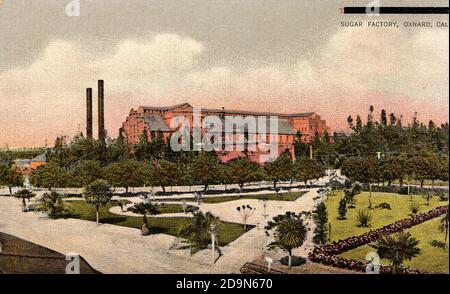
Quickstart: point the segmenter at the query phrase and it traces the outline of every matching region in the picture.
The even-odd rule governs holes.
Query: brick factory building
[[[314,140],[316,134],[322,135],[331,130],[326,126],[326,121],[314,112],[286,114],[282,113],[255,112],[247,111],[219,109],[205,109],[201,108],[201,117],[202,121],[206,116],[217,116],[221,118],[225,118],[229,116],[239,116],[244,118],[249,116],[258,117],[266,117],[268,122],[271,116],[278,116],[278,151],[281,153],[287,150],[294,156],[294,143],[297,132],[300,132],[302,140],[308,143]],[[144,133],[150,141],[160,135],[167,142],[173,133],[178,129],[170,129],[170,123],[173,118],[179,116],[184,116],[189,122],[192,127],[194,112],[194,108],[187,103],[164,107],[150,107],[140,106],[136,110],[131,109],[129,115],[123,123],[121,131],[130,147],[138,142]],[[227,161],[240,156],[248,156],[252,161],[259,162],[260,151],[245,152],[239,151],[220,151],[219,158],[224,161]],[[247,134],[247,140],[255,139],[258,134]]]

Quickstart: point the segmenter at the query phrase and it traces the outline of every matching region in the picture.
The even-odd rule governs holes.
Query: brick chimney
[[[104,81],[102,80],[98,80],[98,136],[99,140],[104,141],[106,136],[104,121]]]
[[[93,137],[93,119],[92,100],[92,88],[87,88],[86,91],[86,136],[88,139],[92,139]]]

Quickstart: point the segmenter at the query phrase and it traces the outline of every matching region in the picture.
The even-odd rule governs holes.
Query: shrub
[[[292,256],[291,265],[292,266],[300,266],[306,263],[306,259],[302,257],[296,256]],[[282,265],[288,266],[288,256],[286,256],[282,258],[281,257],[280,261]]]
[[[432,240],[431,242],[430,240],[430,245],[436,248],[446,249],[446,244],[444,242],[437,240]]]
[[[443,191],[439,193],[438,194],[439,200],[442,201],[447,201],[449,200],[449,196],[448,193],[447,193]]]
[[[426,205],[429,206],[430,204],[431,199],[432,201],[433,195],[431,191],[429,191],[425,192],[423,195],[422,193],[422,198],[426,200]]]
[[[344,197],[339,201],[338,210],[338,219],[343,220],[346,218],[347,210],[347,202]]]
[[[355,195],[353,191],[353,190],[346,189],[345,191],[344,189],[344,198],[346,202],[347,203],[349,204],[348,208],[355,208],[356,200],[355,202],[355,198],[354,200]]]
[[[360,209],[356,218],[356,223],[358,227],[370,227],[372,219],[372,215],[369,210],[365,209]]]
[[[411,214],[417,214],[419,211],[419,206],[414,201],[412,202],[411,203],[409,207]]]
[[[408,187],[401,187],[400,189],[399,187],[398,194],[404,195],[408,195]]]
[[[351,187],[354,194],[355,195],[360,194],[362,191],[362,187],[361,183],[357,182],[355,182],[351,185],[353,186]]]
[[[322,202],[318,204],[316,208],[313,212],[313,218],[315,225],[316,223],[316,227],[314,230],[314,234],[313,241],[317,244],[324,244],[327,242],[328,236],[328,215],[325,203],[323,202]]]
[[[381,203],[375,206],[375,208],[384,209],[391,210],[391,207],[389,203],[384,202],[382,203]]]
[[[338,181],[336,180],[332,180],[326,184],[328,186],[326,187],[330,187],[333,190],[342,190],[344,187],[345,186]]]
[[[54,191],[44,194],[36,203],[35,211],[45,212],[50,218],[55,219],[59,217],[65,216],[71,212],[70,207],[66,202],[61,194]]]

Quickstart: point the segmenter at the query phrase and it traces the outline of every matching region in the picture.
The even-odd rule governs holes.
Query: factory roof
[[[252,126],[248,124],[237,125],[233,125],[233,130],[228,132],[232,133],[239,132],[239,133],[260,134],[265,133],[269,134],[274,133],[271,129],[271,122],[270,118],[265,120],[266,125],[263,131],[261,126],[257,123],[260,121],[255,120],[255,124],[256,125]],[[297,131],[291,124],[287,119],[278,119],[278,130],[277,134],[282,135],[296,135]],[[226,125],[226,118],[222,120],[222,129],[224,129]]]
[[[154,114],[146,114],[142,116],[142,118],[147,125],[150,131],[157,131],[168,132],[171,130],[170,129],[162,118],[161,116]]]
[[[46,153],[44,153],[46,152],[42,153],[35,157],[31,159],[31,162],[46,162],[47,160]]]
[[[315,114],[314,112],[294,113],[287,113],[267,112],[247,111],[243,110],[227,109],[217,109],[201,108],[202,112],[210,113],[223,114],[242,115],[265,116],[291,117],[309,117]],[[161,107],[145,106],[140,106],[143,110],[162,111],[169,111],[178,109],[187,106],[193,108],[189,103],[181,103],[174,105]]]

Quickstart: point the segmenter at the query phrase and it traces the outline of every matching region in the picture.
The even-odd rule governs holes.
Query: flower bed
[[[371,243],[385,236],[395,233],[403,231],[414,226],[432,219],[444,214],[448,212],[448,206],[440,206],[424,213],[418,214],[411,217],[400,220],[388,225],[375,230],[372,230],[359,236],[352,237],[319,247],[316,247],[308,256],[311,261],[331,266],[364,272],[366,267],[366,263],[359,261],[343,258],[337,254]],[[407,273],[424,274],[428,272],[406,268],[402,268],[402,273]],[[391,272],[391,266],[380,266],[380,273],[387,273]]]

